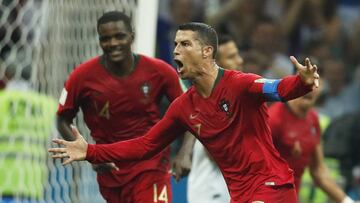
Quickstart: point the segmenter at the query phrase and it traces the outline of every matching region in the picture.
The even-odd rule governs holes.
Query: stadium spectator
[[[321,143],[321,133],[318,115],[313,108],[318,92],[317,91],[313,91],[299,98],[289,101],[286,103],[274,103],[269,109],[269,122],[275,147],[283,158],[288,162],[290,168],[294,170],[295,184],[297,192],[300,190],[301,180],[303,174],[306,167],[309,167],[311,176],[316,185],[324,191],[334,200],[339,203],[346,202],[353,202],[331,178],[324,160],[323,149]]]
[[[94,57],[78,66],[70,75],[66,83],[60,98],[58,112],[58,128],[63,137],[67,140],[74,140],[70,127],[80,107],[84,114],[84,118],[93,138],[97,144],[106,144],[135,138],[142,135],[160,120],[159,103],[162,97],[167,96],[170,102],[183,93],[179,83],[179,79],[174,69],[163,61],[132,52],[131,48],[134,36],[130,18],[123,13],[115,11],[104,13],[98,20],[97,27],[100,45],[103,51],[103,55]],[[93,167],[96,172],[101,194],[107,202],[115,203],[150,202],[156,201],[161,202],[171,202],[171,195],[169,167],[170,163],[169,156],[169,148],[166,148],[150,159],[142,161],[106,163],[102,164],[94,164]]]
[[[96,145],[88,144],[74,126],[72,129],[75,137],[75,141],[68,141],[57,139],[53,142],[66,146],[62,148],[51,148],[48,152],[54,152],[53,158],[67,158],[63,164],[85,159],[94,163],[110,161],[143,160],[154,156],[167,146],[178,136],[187,130],[191,131],[204,145],[219,167],[225,178],[233,202],[251,202],[255,201],[276,202],[297,202],[296,194],[293,184],[293,175],[286,162],[279,155],[273,145],[269,128],[266,119],[267,111],[265,101],[274,100],[281,100],[286,101],[304,95],[317,85],[319,76],[316,71],[317,67],[312,65],[309,59],[305,60],[306,66],[300,65],[294,56],[290,58],[298,70],[298,75],[286,77],[281,80],[268,80],[253,74],[245,74],[237,71],[220,69],[215,62],[217,47],[217,34],[213,28],[203,23],[187,23],[179,27],[175,39],[174,57],[179,66],[177,70],[181,77],[193,80],[193,86],[188,91],[173,102],[164,117],[142,137],[122,142],[104,145]]]
[[[194,0],[170,0],[166,3],[168,3],[167,13],[160,14],[158,18],[157,31],[157,56],[168,63],[175,66],[172,55],[172,51],[174,47],[173,45],[173,41],[177,27],[182,24],[190,21],[194,21],[197,17],[198,10],[196,10],[196,5]],[[200,18],[196,20],[201,20]]]
[[[328,59],[323,62],[324,66],[324,81],[323,102],[318,108],[319,112],[323,114],[328,116],[333,119],[348,113],[353,112],[360,109],[360,104],[356,98],[360,97],[359,89],[360,89],[359,81],[360,81],[357,77],[350,78],[348,79],[346,72],[345,62],[341,60]],[[355,76],[358,74],[352,74]]]
[[[213,203],[228,203],[230,200],[230,196],[222,174],[217,165],[209,155],[207,151],[199,141],[196,141],[192,152],[192,164],[190,173],[188,179],[188,186],[187,190],[188,198],[187,198],[189,203],[196,203],[200,202]],[[242,70],[243,60],[239,53],[235,43],[230,36],[219,34],[219,40],[218,52],[216,57],[216,61],[219,66],[225,69],[236,70]],[[186,156],[191,156],[190,151]]]
[[[205,18],[207,22],[214,27],[219,31],[227,34],[233,37],[238,47],[242,51],[247,51],[250,47],[250,43],[251,35],[254,31],[255,27],[259,21],[267,17],[264,13],[264,5],[265,0],[229,0],[218,8],[216,13],[209,13]]]
[[[271,19],[263,19],[256,24],[252,35],[251,33],[250,50],[256,52],[266,58],[265,60],[268,63],[266,69],[260,74],[267,78],[281,78],[287,75],[292,74],[293,67],[291,63],[285,55],[285,51],[286,43],[280,43],[282,33],[281,33],[278,25]]]
[[[0,138],[1,142],[0,147],[1,162],[0,167],[0,202],[4,203],[21,202],[25,202],[44,203],[45,193],[44,194],[48,172],[47,163],[47,155],[40,150],[46,145],[54,130],[56,105],[56,101],[52,98],[41,94],[33,90],[29,82],[31,70],[30,67],[26,67],[15,77],[8,81],[6,88],[0,91]],[[9,67],[13,71],[19,70],[18,66],[13,65]]]
[[[244,53],[244,61],[243,72],[246,73],[254,73],[252,74],[262,75],[264,71],[268,66],[268,62],[266,56],[254,50],[250,50],[250,51]]]

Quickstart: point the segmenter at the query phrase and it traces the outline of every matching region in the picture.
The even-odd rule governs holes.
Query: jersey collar
[[[223,76],[225,71],[223,68],[219,67],[218,73],[216,79],[214,83],[213,89],[215,89],[215,88]]]

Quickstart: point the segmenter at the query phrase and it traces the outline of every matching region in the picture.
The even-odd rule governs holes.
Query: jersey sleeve
[[[79,72],[75,69],[69,76],[65,84],[60,97],[59,102],[57,114],[58,115],[64,116],[71,119],[75,117],[79,109],[79,103],[81,91],[81,77],[79,77]]]
[[[239,79],[238,83],[240,83],[238,87],[246,87],[245,91],[250,94],[260,96],[261,101],[286,101],[291,100],[304,95],[312,90],[312,87],[302,82],[300,76],[296,75],[288,76],[281,79],[267,79],[257,75],[253,74],[244,74]]]
[[[166,63],[162,61],[159,61],[159,65],[161,68],[161,73],[163,76],[165,83],[165,88],[164,90],[166,95],[170,102],[172,102],[173,101],[185,91],[182,87],[180,80],[175,70],[171,66]]]
[[[143,136],[133,139],[125,141],[118,142],[111,144],[99,144],[95,145],[89,144],[87,152],[86,159],[87,160],[92,163],[115,162],[125,161],[144,160],[150,158],[158,153],[172,142],[176,138],[184,133],[186,129],[177,119],[177,109],[176,104],[172,103],[169,108],[167,112],[161,120],[155,125]]]

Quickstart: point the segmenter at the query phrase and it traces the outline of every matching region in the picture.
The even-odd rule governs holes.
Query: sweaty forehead
[[[178,42],[187,40],[188,41],[192,41],[199,40],[198,37],[197,33],[193,31],[189,30],[178,30],[176,34],[175,41]]]

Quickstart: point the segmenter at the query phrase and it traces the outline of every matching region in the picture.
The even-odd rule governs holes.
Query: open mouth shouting
[[[183,67],[183,63],[178,59],[174,59],[174,60],[177,65],[177,71],[180,75],[182,73]]]

